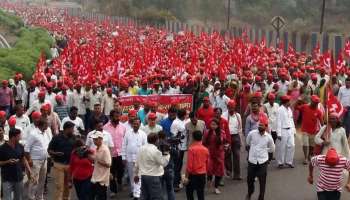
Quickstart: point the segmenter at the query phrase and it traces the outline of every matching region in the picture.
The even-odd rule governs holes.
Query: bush
[[[14,76],[15,72],[19,72],[23,73],[25,79],[30,79],[35,69],[40,56],[43,51],[47,58],[51,58],[50,49],[54,42],[54,41],[47,31],[41,28],[32,28],[24,27],[22,20],[15,16],[6,13],[0,10],[0,23],[4,24],[10,28],[12,32],[16,33],[18,37],[14,45],[11,49],[0,49],[0,79],[7,79]]]

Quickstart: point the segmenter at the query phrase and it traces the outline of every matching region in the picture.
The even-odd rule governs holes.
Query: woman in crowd
[[[75,144],[75,147],[71,155],[70,162],[70,173],[76,192],[77,196],[79,200],[87,200],[90,198],[91,184],[91,178],[93,171],[93,161],[87,156],[93,152],[85,146],[83,141],[80,139],[78,139]]]
[[[214,188],[215,188],[214,192],[215,194],[219,194],[221,193],[218,187],[219,187],[220,183],[221,180],[224,175],[224,146],[227,142],[226,141],[225,135],[221,129],[220,128],[220,124],[218,120],[217,119],[213,119],[210,124],[209,130],[204,134],[203,142],[206,147],[208,148],[209,152],[209,158],[208,175],[209,187],[212,183],[214,178]]]

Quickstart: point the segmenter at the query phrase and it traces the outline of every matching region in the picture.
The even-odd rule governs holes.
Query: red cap
[[[53,88],[54,84],[52,82],[48,82],[46,86],[48,87],[46,88]]]
[[[330,148],[327,152],[325,160],[325,163],[328,165],[333,166],[337,165],[339,161],[339,157],[336,150],[334,148]]]
[[[132,109],[128,111],[128,115],[131,116],[132,116],[136,117],[137,115],[137,111],[133,109]]]
[[[281,97],[281,100],[286,102],[291,100],[291,96],[287,95],[285,95]]]
[[[36,111],[34,112],[33,112],[31,116],[33,120],[34,119],[39,119],[41,116],[41,112]]]
[[[164,85],[169,85],[170,83],[170,81],[169,80],[165,80],[164,83]]]
[[[11,127],[14,127],[16,124],[16,118],[14,117],[10,117],[8,121],[8,125]]]
[[[147,79],[143,79],[141,82],[141,85],[143,85],[147,84]]]
[[[268,126],[268,121],[269,121],[267,116],[264,114],[260,114],[259,117],[259,123],[264,124],[266,126]]]
[[[317,78],[318,78],[316,73],[312,73],[311,76],[312,81],[313,80],[317,80]]]
[[[8,85],[8,80],[3,80],[2,83],[2,85]]]
[[[92,86],[92,88],[96,89],[97,87],[98,89],[98,84],[96,83],[95,82]]]
[[[2,110],[0,112],[0,118],[5,118],[6,116],[6,112]]]
[[[268,95],[268,99],[270,100],[274,100],[276,97],[274,93],[270,92]]]
[[[41,108],[42,110],[49,111],[51,110],[51,105],[48,103],[47,103],[41,106]]]
[[[108,88],[107,91],[108,94],[112,94],[112,88]]]
[[[38,97],[45,97],[46,94],[45,91],[41,91],[38,93]]]
[[[320,103],[320,98],[316,95],[312,95],[311,97],[311,101],[315,103]]]
[[[55,98],[56,101],[58,102],[63,100],[63,96],[61,95],[56,95]]]
[[[255,81],[261,81],[263,79],[259,76],[256,76],[255,79]]]
[[[29,85],[33,87],[36,86],[36,81],[35,80],[31,80],[29,83]]]
[[[156,113],[151,112],[148,116],[148,119],[156,119],[157,118]]]
[[[254,93],[253,96],[253,97],[257,98],[261,98],[262,96],[262,92],[258,91]]]
[[[227,104],[228,107],[232,108],[236,106],[236,104],[235,100],[230,100]]]

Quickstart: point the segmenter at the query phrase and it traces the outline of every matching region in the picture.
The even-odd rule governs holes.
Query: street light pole
[[[230,21],[231,7],[231,0],[228,0],[227,16],[227,30],[229,30],[230,25]]]
[[[320,34],[322,34],[323,33],[324,21],[325,14],[326,0],[323,0],[322,8],[321,15],[321,19],[320,30]]]

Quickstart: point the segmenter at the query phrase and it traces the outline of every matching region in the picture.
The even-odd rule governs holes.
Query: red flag
[[[350,57],[350,40],[347,40],[345,47],[344,52],[347,57]]]
[[[338,99],[334,95],[331,91],[332,90],[329,90],[328,95],[327,105],[329,110],[329,113],[337,113],[340,118],[345,112],[345,110],[344,108]]]

